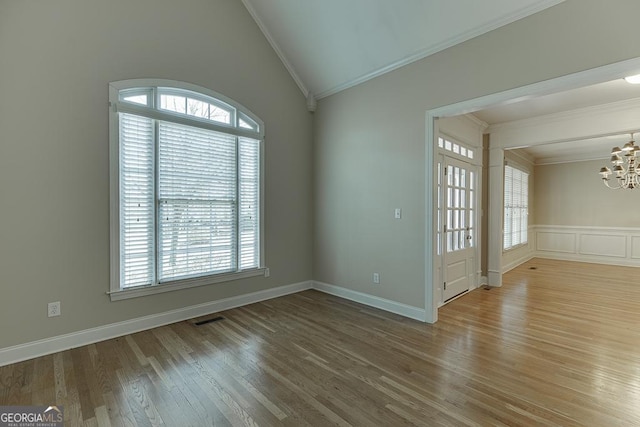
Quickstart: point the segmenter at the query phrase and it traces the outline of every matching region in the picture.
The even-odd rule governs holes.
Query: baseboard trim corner
[[[353,301],[361,304],[376,308],[426,323],[427,318],[425,309],[416,307],[379,297],[348,289],[343,287],[316,281],[313,281],[313,289],[329,294]]]
[[[528,253],[528,254],[503,266],[502,269],[502,274],[504,274],[513,269],[529,261],[535,257],[535,253]]]

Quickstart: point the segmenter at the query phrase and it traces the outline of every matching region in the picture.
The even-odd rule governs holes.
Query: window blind
[[[260,196],[259,178],[260,166],[260,160],[259,141],[254,139],[246,138],[239,138],[240,170],[239,178],[240,200],[239,231],[240,235],[239,239],[240,247],[239,253],[241,270],[257,267],[259,264],[259,228],[260,220],[259,216]]]
[[[521,244],[527,243],[528,239],[528,178],[529,174],[509,165],[505,166],[504,189],[504,225],[503,248],[508,249]]]
[[[111,190],[117,189],[117,198],[112,199],[111,213],[112,223],[111,240],[117,250],[112,252],[112,291],[162,284],[197,285],[217,282],[258,274],[264,260],[262,249],[262,195],[261,174],[264,125],[235,102],[206,89],[183,83],[163,80],[143,80],[169,86],[146,85],[132,86],[139,81],[127,81],[112,83],[110,90],[112,128],[118,131],[111,133],[111,159],[117,166],[111,168]]]
[[[170,123],[159,122],[158,187],[159,218],[158,223],[158,273],[160,282],[193,276],[234,271],[236,267],[236,217],[237,195],[236,181],[237,169],[236,136]]]
[[[153,162],[154,164],[153,123],[150,119],[129,114],[120,114],[120,139],[121,143],[120,174],[120,223],[121,283],[131,286],[147,285],[154,281],[154,211],[155,207],[153,183],[154,179]]]

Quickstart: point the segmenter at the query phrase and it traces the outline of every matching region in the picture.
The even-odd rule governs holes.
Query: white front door
[[[443,302],[467,291],[474,285],[476,265],[475,254],[477,221],[476,216],[477,175],[475,166],[462,161],[445,156],[444,160],[443,199],[444,203],[443,234]]]

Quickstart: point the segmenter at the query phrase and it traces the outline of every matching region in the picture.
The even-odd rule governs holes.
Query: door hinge
[[[446,286],[447,284],[445,281],[444,283],[444,290],[446,290]]]
[[[445,232],[447,232],[447,226],[445,223],[444,226],[443,232],[447,233]]]

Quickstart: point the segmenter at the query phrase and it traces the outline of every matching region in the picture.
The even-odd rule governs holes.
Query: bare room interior
[[[640,51],[635,32],[640,4],[631,0],[511,0],[391,3],[383,1],[215,0],[160,1],[0,0],[0,286],[0,424],[27,421],[30,415],[58,426],[229,426],[640,425],[640,286],[640,170],[636,169],[640,133]]]

